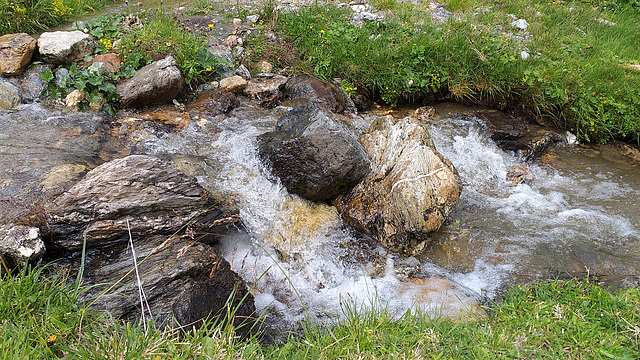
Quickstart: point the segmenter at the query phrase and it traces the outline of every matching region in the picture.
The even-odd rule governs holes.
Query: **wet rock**
[[[565,137],[557,132],[534,126],[530,126],[526,135],[518,141],[520,145],[522,159],[529,161],[539,158],[543,153],[556,144],[565,142]]]
[[[109,248],[121,246],[128,241],[129,231],[138,238],[159,234],[174,234],[192,219],[195,231],[203,226],[211,234],[220,234],[228,223],[240,220],[235,215],[237,210],[225,204],[221,196],[210,194],[199,186],[195,178],[189,177],[155,157],[140,155],[132,155],[124,158],[105,163],[86,174],[84,178],[46,206],[48,227],[40,230],[50,232],[52,245],[59,249],[74,250],[80,249],[86,237],[87,248]],[[212,242],[213,238],[204,236],[203,240]]]
[[[288,80],[285,86],[285,98],[291,100],[293,107],[300,106],[309,101],[317,102],[323,108],[328,111],[339,113],[345,111],[356,113],[357,109],[353,102],[342,88],[331,83],[317,78],[310,75],[303,74],[294,77]]]
[[[246,87],[243,92],[247,95],[254,98],[259,100],[267,98],[274,95],[283,88],[287,81],[286,77],[279,75],[274,75],[276,76],[265,78],[255,78],[248,82]]]
[[[507,115],[501,112],[495,111],[489,111],[478,115],[486,122],[486,123],[491,135],[491,139],[503,148],[510,148],[511,146],[508,142],[514,142],[526,135],[527,131],[527,126],[522,120]]]
[[[34,261],[38,260],[45,254],[45,246],[41,238],[39,228],[16,225],[14,226],[0,226],[0,256],[9,268],[21,267],[26,265],[29,260]]]
[[[44,61],[54,64],[67,64],[81,60],[85,57],[92,54],[97,45],[90,35],[80,31],[58,31],[54,32],[46,32],[40,35],[37,42],[39,52]]]
[[[144,112],[138,114],[141,120],[148,121],[158,122],[163,124],[167,126],[169,130],[177,131],[181,130],[185,128],[189,125],[191,121],[191,117],[189,113],[181,111],[165,109],[160,109],[152,111]]]
[[[372,162],[372,171],[366,178],[349,192],[336,198],[333,202],[347,224],[377,240],[384,247],[402,254],[414,254],[423,249],[431,239],[431,234],[437,230],[456,206],[462,189],[462,183],[454,165],[435,150],[429,133],[414,119],[406,118],[395,123],[391,115],[376,121],[371,128],[371,132],[360,137],[360,141],[366,150]]]
[[[63,190],[71,186],[76,181],[80,179],[88,170],[87,166],[80,164],[67,163],[67,164],[58,165],[51,168],[51,170],[40,178],[40,183],[43,193],[47,195],[58,195]]]
[[[0,74],[8,76],[12,76],[21,74],[25,68],[30,62],[36,46],[36,39],[25,33],[21,33],[17,34],[11,34],[0,36]]]
[[[86,67],[90,66],[94,63],[99,63],[103,64],[105,70],[112,73],[118,72],[117,71],[120,66],[120,58],[116,54],[112,53],[107,54],[101,54],[96,56],[89,62],[84,64]]]
[[[236,75],[226,78],[222,79],[219,84],[221,88],[222,88],[229,92],[238,94],[243,92],[247,85],[247,81],[240,76]]]
[[[415,118],[423,122],[428,122],[435,114],[435,110],[433,107],[429,106],[424,106],[419,108],[418,108],[414,111],[413,116]]]
[[[321,201],[329,199],[348,190],[362,179],[369,171],[369,161],[366,153],[355,137],[344,124],[332,118],[331,114],[324,111],[316,103],[310,103],[287,113],[278,120],[275,131],[261,135],[259,149],[261,157],[272,166],[274,172],[290,192],[313,201]]]
[[[231,304],[231,310],[236,309],[234,321],[236,326],[247,323],[238,333],[247,334],[256,312],[253,297],[248,291],[246,284],[237,274],[230,270],[230,265],[209,246],[189,239],[156,236],[143,239],[133,238],[141,285],[149,305],[144,314],[147,319],[151,316],[160,327],[189,326],[199,327],[203,318],[219,315],[226,316],[226,305]],[[128,250],[109,257],[95,257],[89,260],[86,266],[84,285],[97,285],[85,296],[90,297],[98,295],[93,305],[96,309],[106,310],[114,317],[130,320],[141,320],[138,282],[133,271],[134,267],[132,252]],[[116,285],[106,294],[102,295],[112,284]]]
[[[21,99],[18,93],[18,89],[10,83],[0,80],[0,110],[4,110],[17,109],[21,103]]]
[[[238,106],[239,106],[239,101],[233,93],[222,89],[216,89],[212,90],[206,90],[199,94],[197,99],[190,104],[189,107],[191,111],[213,116],[225,113]]]
[[[368,91],[358,89],[355,94],[352,95],[351,99],[356,107],[358,111],[362,111],[363,112],[371,110],[373,107],[374,103]]]
[[[620,151],[622,155],[636,163],[640,163],[640,150],[637,146],[633,146],[623,143],[616,143],[615,145]]]
[[[117,85],[116,91],[120,96],[120,105],[123,107],[140,107],[151,104],[159,104],[168,102],[181,93],[185,85],[184,80],[175,60],[172,56],[167,56],[166,58],[149,64],[138,70],[134,76]]]
[[[515,165],[508,167],[506,177],[507,184],[512,187],[522,183],[529,183],[533,181],[534,177],[531,171],[525,167],[521,165]]]

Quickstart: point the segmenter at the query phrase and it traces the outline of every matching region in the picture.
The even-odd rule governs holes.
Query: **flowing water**
[[[565,146],[554,149],[549,164],[523,163],[517,154],[503,151],[491,141],[484,122],[476,117],[451,114],[446,106],[438,108],[439,116],[427,126],[439,151],[452,161],[457,168],[465,185],[458,207],[424,252],[415,258],[403,258],[376,245],[373,241],[345,226],[332,206],[314,204],[289,194],[261,163],[256,152],[256,137],[263,132],[272,130],[278,118],[290,109],[283,106],[270,110],[257,109],[245,103],[228,115],[194,121],[180,132],[147,131],[124,140],[108,136],[94,115],[66,115],[50,112],[36,105],[24,106],[18,112],[0,112],[0,198],[9,201],[19,195],[41,191],[43,177],[58,165],[81,163],[88,168],[127,152],[154,154],[172,159],[174,166],[197,178],[205,188],[229,194],[239,205],[244,225],[222,236],[217,248],[252,288],[257,308],[266,313],[269,324],[276,328],[288,328],[293,323],[307,319],[318,321],[341,318],[354,308],[383,308],[397,316],[410,309],[463,318],[484,298],[495,298],[505,286],[563,273],[586,273],[615,276],[638,275],[640,266],[639,170],[604,147]],[[524,165],[532,172],[534,180],[511,187],[505,179],[508,166]],[[371,122],[377,115],[369,114],[364,117]],[[134,145],[128,150],[122,150],[123,144]],[[459,112],[476,110],[457,108]],[[117,133],[112,123],[110,133]]]

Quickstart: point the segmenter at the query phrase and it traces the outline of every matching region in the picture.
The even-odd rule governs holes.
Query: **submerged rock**
[[[237,211],[224,203],[220,196],[210,194],[198,184],[195,178],[189,177],[155,157],[140,155],[132,155],[127,157],[106,163],[92,170],[79,182],[55,199],[47,208],[48,229],[41,229],[51,233],[51,242],[57,248],[69,250],[79,250],[86,238],[87,248],[104,248],[121,247],[129,241],[129,229],[135,237],[144,237],[157,234],[175,234],[193,220],[191,227],[195,231],[206,228],[208,234],[219,234],[226,225],[239,219],[234,217]],[[210,235],[203,235],[203,239],[209,241]]]
[[[366,178],[349,192],[336,198],[333,203],[341,214],[346,223],[372,237],[388,249],[404,254],[414,254],[423,249],[431,239],[431,234],[440,228],[446,218],[456,206],[462,189],[462,183],[454,166],[435,149],[429,134],[415,119],[406,118],[394,123],[393,118],[388,116],[375,122],[370,133],[363,135],[360,139],[372,162],[372,171]]]
[[[279,119],[276,126],[276,131],[264,134],[259,137],[260,145],[259,151],[263,159],[270,163],[275,173],[290,192],[313,201],[322,201],[330,199],[348,190],[359,182],[369,171],[369,162],[366,152],[346,126],[332,117],[330,113],[324,112],[316,103],[310,103],[288,113]]]
[[[254,300],[245,283],[237,274],[230,270],[230,265],[225,259],[215,253],[212,247],[196,241],[179,237],[154,236],[150,238],[133,240],[136,258],[137,268],[135,268],[132,250],[119,252],[114,256],[93,257],[86,264],[84,284],[95,284],[86,296],[95,299],[92,306],[107,311],[114,317],[130,320],[141,320],[141,308],[136,270],[148,304],[145,303],[145,317],[154,319],[156,324],[162,327],[187,326],[199,326],[204,318],[220,315],[225,316],[228,310],[235,310],[234,321],[236,326],[246,323],[238,332],[245,335],[249,330],[255,314]]]

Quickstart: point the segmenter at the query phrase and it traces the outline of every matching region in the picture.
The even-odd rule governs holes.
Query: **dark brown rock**
[[[87,67],[94,63],[101,63],[104,65],[104,69],[109,72],[113,73],[117,72],[117,71],[120,66],[120,58],[114,53],[110,53],[106,54],[101,54],[96,56],[89,62],[84,64]]]
[[[285,98],[292,100],[292,107],[298,107],[309,101],[316,102],[324,109],[331,112],[338,113],[348,111],[353,113],[357,112],[356,106],[345,91],[340,87],[334,84],[317,78],[310,75],[303,74],[294,77],[288,80],[285,86]]]
[[[21,74],[25,68],[30,62],[37,43],[35,39],[26,33],[21,33],[17,34],[11,34],[0,36],[0,74],[8,76],[12,76]]]
[[[216,89],[204,91],[198,95],[197,99],[192,102],[189,106],[190,111],[196,112],[202,114],[212,116],[223,114],[238,106],[239,102],[235,95],[232,93],[223,89]]]
[[[204,318],[219,316],[225,317],[228,310],[235,310],[234,321],[236,326],[246,324],[238,333],[245,334],[249,331],[255,315],[254,297],[248,292],[245,282],[231,270],[228,262],[220,256],[208,245],[185,238],[166,236],[152,236],[133,240],[139,277],[149,308],[145,308],[145,319],[153,318],[158,327],[193,326],[198,327]],[[90,291],[86,296],[97,300],[91,302],[94,308],[108,311],[114,317],[130,320],[140,320],[142,315],[138,286],[132,252],[130,248],[113,256],[92,257],[86,264],[84,286],[91,285]]]

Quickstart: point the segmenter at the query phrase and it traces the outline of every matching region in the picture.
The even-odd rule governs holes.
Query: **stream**
[[[7,221],[72,184],[74,177],[47,181],[60,167],[74,168],[75,179],[100,163],[132,153],[157,155],[171,160],[175,167],[197,178],[204,188],[231,196],[239,206],[243,225],[223,235],[216,247],[252,289],[258,311],[264,312],[270,328],[285,329],[304,320],[323,322],[344,318],[354,310],[385,310],[397,317],[416,309],[436,315],[464,318],[479,311],[479,304],[498,297],[507,286],[562,275],[594,275],[623,279],[640,274],[640,169],[609,146],[564,145],[552,149],[545,163],[524,163],[515,153],[502,151],[491,139],[481,115],[485,110],[444,103],[436,107],[437,116],[426,125],[439,151],[456,166],[465,185],[458,206],[424,252],[414,258],[404,258],[381,247],[372,240],[344,225],[334,207],[324,204],[314,204],[288,193],[257,157],[256,136],[273,129],[278,118],[291,109],[285,105],[270,109],[256,108],[246,99],[227,115],[204,118],[193,117],[189,125],[178,132],[143,124],[133,130],[96,114],[68,113],[46,109],[37,104],[22,105],[18,111],[0,111],[0,221]],[[530,170],[534,179],[511,187],[506,180],[508,167],[521,164]],[[379,115],[374,112],[362,115],[370,123]]]

